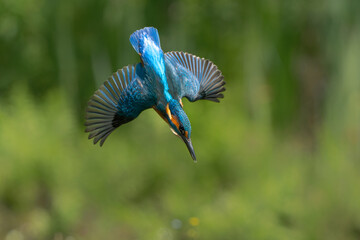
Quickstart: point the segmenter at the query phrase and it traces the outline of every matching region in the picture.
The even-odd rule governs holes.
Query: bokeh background
[[[10,240],[39,239],[69,240],[80,239],[210,239],[360,239],[360,0],[320,0],[314,1],[248,0],[130,0],[0,0],[0,239]],[[212,60],[222,71],[227,83],[225,97],[220,104],[204,101],[190,103],[185,99],[184,107],[192,123],[192,136],[199,163],[194,164],[184,144],[171,133],[166,123],[152,110],[144,111],[139,118],[115,131],[102,148],[93,145],[84,132],[84,112],[88,97],[117,69],[140,60],[128,41],[130,33],[145,26],[155,26],[159,30],[163,51],[178,50],[189,52]]]

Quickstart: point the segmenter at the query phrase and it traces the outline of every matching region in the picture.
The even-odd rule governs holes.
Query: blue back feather
[[[144,36],[145,35],[151,38],[156,45],[160,48],[160,40],[158,32],[156,28],[152,27],[145,27],[145,28],[135,31],[130,37],[130,41],[132,45],[136,52],[140,54],[141,53],[142,43]]]

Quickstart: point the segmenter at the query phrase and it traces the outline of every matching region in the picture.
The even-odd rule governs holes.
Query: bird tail
[[[145,28],[135,31],[130,37],[130,41],[132,45],[136,52],[140,54],[140,50],[142,46],[143,42],[143,38],[146,36],[152,39],[155,44],[160,48],[160,40],[158,32],[156,28],[152,27],[145,27]]]

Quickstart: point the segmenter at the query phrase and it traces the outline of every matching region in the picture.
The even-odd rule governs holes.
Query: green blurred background
[[[72,240],[77,239],[215,239],[360,239],[360,1],[321,0],[315,1],[281,0],[183,0],[130,0],[0,0],[0,239],[11,240],[36,239]],[[180,50],[210,59],[221,69],[227,83],[225,97],[219,105],[204,100],[194,104],[184,101],[184,107],[192,123],[192,136],[199,163],[194,164],[184,144],[171,133],[166,123],[152,110],[144,111],[139,118],[115,131],[102,148],[93,145],[84,132],[84,111],[88,99],[107,77],[119,68],[140,61],[128,40],[132,32],[146,26],[155,26],[159,30],[163,51]]]

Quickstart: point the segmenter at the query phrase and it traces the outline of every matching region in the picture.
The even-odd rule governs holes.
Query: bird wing
[[[171,82],[175,93],[179,99],[186,97],[192,102],[200,99],[204,99],[216,102],[219,102],[219,99],[224,97],[221,92],[225,91],[224,83],[225,84],[223,75],[216,65],[209,60],[202,58],[196,56],[188,53],[172,51],[165,53],[165,58],[167,77]]]
[[[92,96],[90,99],[86,110],[85,131],[89,133],[89,139],[94,138],[94,145],[100,140],[100,145],[101,147],[106,139],[114,129],[134,119],[144,110],[151,107],[155,104],[155,98],[150,88],[145,80],[144,68],[140,64],[135,65],[130,65],[120,69],[107,79]]]

